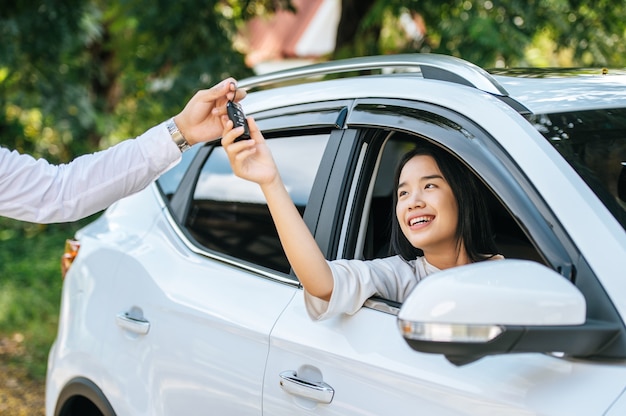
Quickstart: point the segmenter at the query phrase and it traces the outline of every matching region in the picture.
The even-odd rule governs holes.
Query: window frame
[[[339,145],[343,131],[339,129],[345,120],[350,104],[348,100],[341,100],[293,106],[288,109],[275,109],[256,114],[252,113],[259,127],[268,140],[275,138],[328,132],[329,138],[320,163],[303,217],[304,221],[315,237],[322,205],[330,180],[330,173],[337,156]],[[165,211],[170,223],[185,245],[193,252],[207,258],[229,264],[257,275],[286,283],[300,285],[292,270],[288,274],[248,262],[221,252],[210,250],[197,242],[185,226],[193,198],[193,193],[204,163],[216,147],[221,147],[219,139],[203,144],[197,151],[176,190],[169,199],[159,188]]]
[[[371,134],[380,131],[385,133],[393,131],[404,132],[424,138],[442,146],[458,156],[491,188],[496,192],[499,198],[510,210],[513,216],[521,220],[517,222],[522,227],[532,227],[532,233],[528,230],[529,238],[543,256],[546,263],[569,279],[569,271],[580,254],[558,222],[557,218],[519,168],[493,138],[469,120],[454,112],[431,104],[403,100],[387,99],[362,99],[357,101],[348,118],[349,128],[357,130],[361,142],[369,147],[368,152],[377,157],[383,144],[381,135]],[[399,107],[409,112],[434,115],[433,120],[399,115],[396,112]],[[358,180],[363,181],[362,176],[366,174],[371,175],[371,162],[368,172],[358,172]],[[355,206],[363,206],[361,200]]]

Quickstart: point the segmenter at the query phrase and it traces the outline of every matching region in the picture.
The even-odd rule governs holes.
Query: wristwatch
[[[182,153],[187,150],[191,147],[178,128],[173,118],[166,121],[166,126],[171,137],[174,142]]]

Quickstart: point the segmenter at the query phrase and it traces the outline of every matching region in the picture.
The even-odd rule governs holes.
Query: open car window
[[[369,208],[367,224],[364,230],[366,236],[363,242],[360,257],[364,259],[369,259],[385,257],[393,254],[389,246],[391,223],[395,218],[395,209],[392,205],[392,195],[394,191],[393,179],[397,163],[405,153],[419,145],[423,138],[402,133],[395,133],[390,136],[381,149],[381,154],[371,182],[371,197],[368,203]],[[493,191],[483,184],[485,189],[483,193],[487,196],[489,211],[484,214],[491,217],[495,240],[501,254],[508,258],[526,259],[543,262],[538,252],[503,204],[496,196]]]
[[[355,258],[368,260],[396,255],[391,251],[390,244],[391,222],[395,220],[395,208],[392,201],[392,197],[395,187],[393,182],[396,166],[404,154],[417,146],[427,139],[415,135],[399,132],[390,132],[378,152],[371,152],[370,157],[377,160],[371,162],[372,174],[367,186],[366,197],[359,234],[364,237],[359,238],[355,248]],[[483,193],[487,198],[488,211],[483,214],[490,216],[498,252],[506,258],[531,260],[545,264],[543,258],[507,208],[495,192],[480,180],[484,189]],[[401,304],[397,299],[382,299],[374,296],[365,305],[389,313],[396,313]],[[464,162],[459,158],[459,164]]]

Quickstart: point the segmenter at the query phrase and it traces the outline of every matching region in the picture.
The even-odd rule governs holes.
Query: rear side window
[[[530,120],[537,129],[561,154],[577,172],[620,223],[626,230],[626,108],[582,111],[548,114],[533,116]]]
[[[158,178],[157,183],[164,196],[168,199],[171,199],[172,195],[175,193],[192,161],[198,151],[201,147],[201,145],[195,145],[182,154],[181,161]]]
[[[255,183],[240,179],[232,171],[227,157],[222,147],[216,147],[211,153],[204,164],[198,177],[189,214],[185,226],[189,232],[199,244],[205,248],[281,272],[289,273],[290,267],[282,248],[265,200],[259,186]],[[304,213],[329,135],[325,134],[317,134],[303,136],[268,139],[268,143],[287,189],[301,214]]]

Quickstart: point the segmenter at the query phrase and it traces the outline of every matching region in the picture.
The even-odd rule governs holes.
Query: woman
[[[243,132],[243,127],[233,128],[232,122],[223,117],[224,128],[222,142],[236,176],[259,183],[266,199],[286,255],[296,275],[304,287],[307,311],[313,320],[326,319],[341,313],[354,314],[370,296],[375,295],[402,302],[420,280],[437,271],[488,259],[503,258],[497,254],[491,234],[485,203],[474,175],[449,154],[435,146],[425,146],[417,148],[402,159],[396,172],[394,202],[396,218],[392,226],[392,250],[397,255],[372,261],[352,260],[327,261],[320,250],[285,188],[264,138],[252,118],[248,118],[250,139],[234,142]]]

